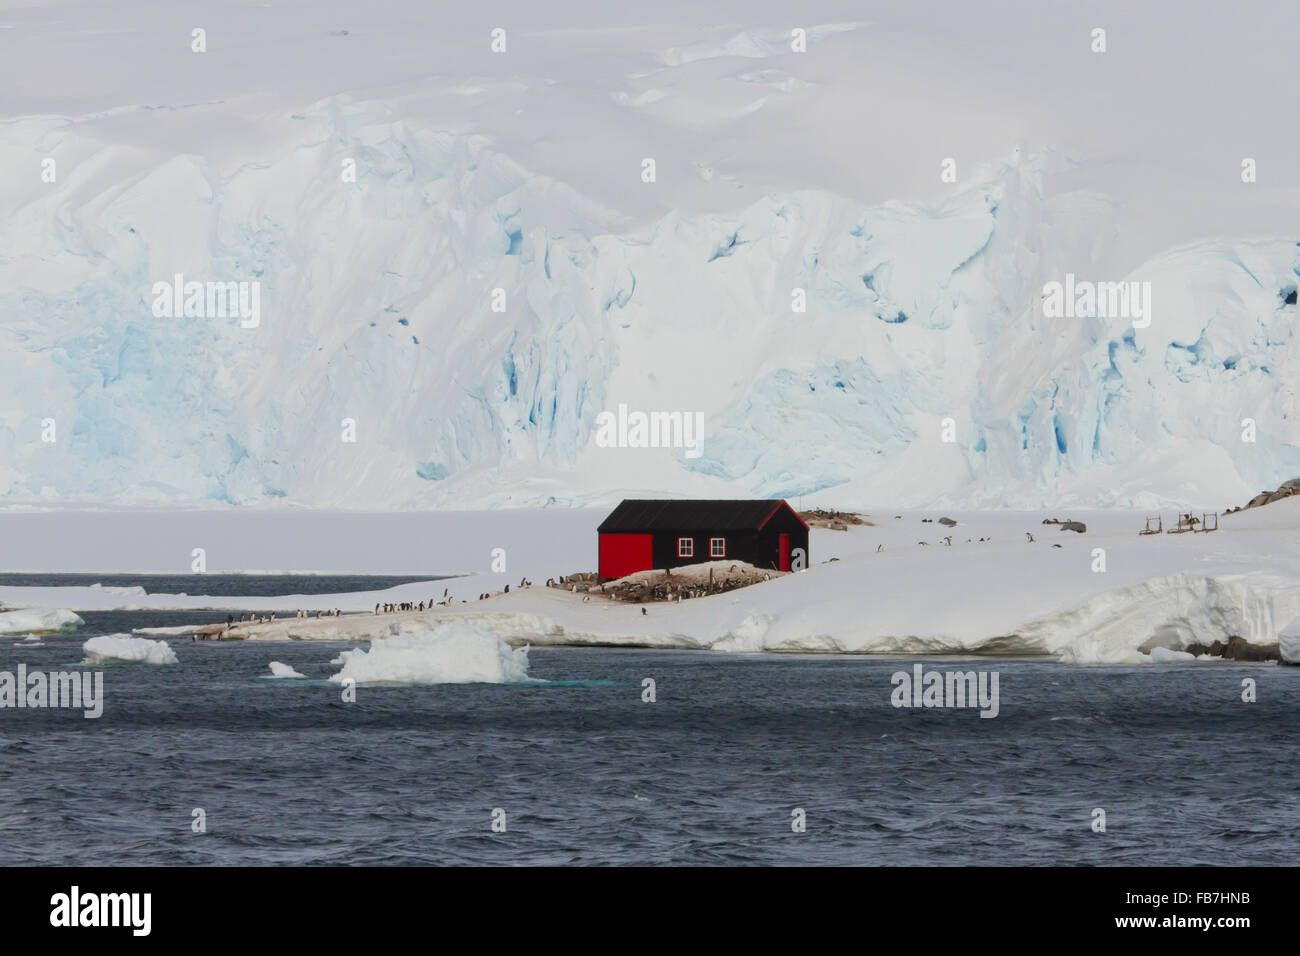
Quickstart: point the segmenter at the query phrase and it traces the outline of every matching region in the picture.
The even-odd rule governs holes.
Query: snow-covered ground
[[[1156,645],[1175,650],[1237,634],[1254,643],[1274,643],[1282,627],[1300,616],[1300,500],[1294,498],[1222,518],[1219,532],[1139,537],[1146,515],[1132,512],[904,512],[871,514],[874,524],[841,531],[813,530],[809,570],[734,592],[672,604],[621,605],[541,586],[546,578],[594,568],[597,513],[553,510],[545,542],[554,551],[534,547],[501,574],[476,574],[438,582],[343,595],[236,598],[147,594],[141,589],[82,588],[0,589],[0,601],[75,608],[274,608],[284,613],[340,607],[344,617],[302,620],[289,616],[244,630],[256,640],[362,641],[391,634],[418,634],[447,619],[467,619],[512,643],[637,645],[739,651],[797,651],[895,654],[942,653],[1043,654],[1078,664],[1138,661]],[[441,599],[445,587],[457,602],[447,609],[379,615],[371,613],[376,603]],[[509,511],[480,516],[485,540],[509,540],[511,522],[536,530],[539,526]],[[1082,535],[1041,523],[1044,517],[1081,519],[1088,530]],[[513,590],[479,602],[479,593],[500,591],[508,582]],[[945,514],[959,522],[950,529],[936,522]],[[535,587],[517,587],[525,575]]]
[[[1293,0],[1259,0],[1247,16],[1225,16],[1218,0],[1167,5],[1095,0],[1086,12],[1033,0],[893,4],[747,2],[535,5],[357,4],[341,0],[211,4],[182,0],[53,0],[0,13],[8,83],[0,102],[0,504],[303,505],[345,509],[510,507],[611,501],[638,490],[710,497],[828,493],[841,504],[994,507],[1174,503],[1223,507],[1298,473],[1296,293],[1300,89],[1292,74],[1300,8]],[[1086,282],[1150,282],[1150,326],[1135,329],[1127,318],[1046,318],[1041,291],[1071,274]],[[617,407],[704,415],[703,454],[599,445],[596,418]],[[259,282],[259,322],[156,316],[154,285],[184,280]],[[1093,53],[1093,29],[1108,29],[1107,52]],[[206,53],[191,52],[193,29],[206,28]],[[505,30],[505,52],[492,53],[492,29]]]

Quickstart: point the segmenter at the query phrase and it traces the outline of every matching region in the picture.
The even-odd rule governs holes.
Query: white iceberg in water
[[[493,632],[482,627],[461,621],[450,621],[427,632],[396,635],[374,640],[368,650],[359,649],[342,654],[342,669],[329,679],[336,682],[353,680],[359,683],[437,684],[456,683],[507,683],[528,682],[528,648],[513,649]]]
[[[165,642],[145,639],[122,634],[116,634],[91,638],[82,645],[86,656],[84,663],[89,664],[118,663],[177,664],[178,660],[172,648]]]
[[[1189,652],[1171,649],[1161,646],[1156,646],[1151,649],[1149,656],[1152,663],[1179,663],[1192,662],[1196,660],[1195,655]]]
[[[70,610],[47,608],[30,608],[4,612],[0,612],[0,633],[19,633],[23,632],[48,633],[74,629],[83,623],[83,619]]]
[[[291,666],[278,661],[270,661],[269,666],[272,673],[272,678],[284,678],[288,679],[297,678],[305,678],[307,676],[297,671]]]

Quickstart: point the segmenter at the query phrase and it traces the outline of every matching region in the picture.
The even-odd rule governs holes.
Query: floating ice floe
[[[49,633],[74,629],[83,623],[83,619],[70,610],[49,608],[29,608],[4,612],[0,612],[0,633],[19,633],[26,632]]]
[[[122,634],[116,634],[91,638],[82,645],[86,655],[85,664],[122,663],[177,664],[178,660],[172,648],[164,641],[154,641]]]
[[[491,630],[459,620],[436,625],[429,632],[401,634],[374,640],[368,650],[345,651],[339,656],[343,668],[329,679],[336,682],[353,680],[359,683],[435,684],[458,683],[528,683],[528,648],[513,649]]]
[[[1151,648],[1149,656],[1151,662],[1160,664],[1193,662],[1197,659],[1195,655],[1189,652],[1170,649],[1159,646]]]
[[[285,679],[306,678],[306,675],[299,672],[292,667],[279,661],[272,661],[268,664],[271,671],[271,679]]]

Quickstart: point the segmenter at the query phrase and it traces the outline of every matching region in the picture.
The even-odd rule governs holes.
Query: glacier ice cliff
[[[1114,205],[1102,194],[1044,188],[1070,162],[1049,150],[992,166],[941,201],[865,205],[825,190],[795,190],[753,198],[725,213],[674,211],[641,225],[499,151],[485,138],[398,120],[374,104],[334,98],[265,126],[266,143],[217,157],[98,142],[59,188],[31,192],[0,225],[0,503],[295,504],[353,509],[598,503],[628,492],[827,496],[843,504],[1003,506],[1233,504],[1300,472],[1295,383],[1300,381],[1295,298],[1300,261],[1297,237],[1206,240],[1173,248],[1118,276],[1101,271],[1117,227]],[[596,416],[623,401],[633,408],[705,413],[703,456],[595,447]],[[1118,318],[1045,319],[1040,302],[1043,286],[1069,272],[1098,281],[1149,280],[1154,313],[1147,329]],[[262,322],[253,330],[221,317],[155,318],[150,287],[179,274],[201,281],[259,281]],[[66,134],[62,117],[16,119],[0,128],[5,156]],[[356,182],[339,181],[340,156],[356,160]],[[57,441],[41,440],[52,419]]]

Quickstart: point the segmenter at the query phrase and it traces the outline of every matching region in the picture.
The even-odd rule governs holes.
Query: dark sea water
[[[270,575],[206,573],[198,574],[134,574],[15,572],[1,572],[0,587],[86,587],[98,584],[104,587],[143,587],[148,593],[226,596],[262,596],[339,593],[378,590],[412,582],[441,580],[446,576],[428,575],[407,576],[391,575],[292,575],[288,574]]]
[[[355,703],[343,703],[329,660],[349,645],[202,643],[176,638],[177,666],[105,665],[105,714],[91,721],[77,711],[0,709],[0,864],[360,864],[364,863],[625,864],[1294,864],[1300,856],[1300,762],[1300,668],[1222,664],[1084,668],[1039,661],[933,659],[926,666],[998,671],[1001,714],[982,720],[976,710],[900,710],[890,706],[891,675],[916,661],[603,649],[533,649],[530,674],[551,683],[523,685],[360,686]],[[44,648],[16,648],[17,637],[0,637],[0,670],[67,668],[79,664],[82,641],[92,634],[211,617],[211,612],[118,612],[95,616],[76,634],[46,637]],[[264,680],[271,659],[291,664],[310,681]],[[1241,702],[1241,680],[1256,679],[1258,703]],[[493,808],[506,812],[506,833],[491,832]],[[656,681],[657,702],[642,702],[642,680]],[[806,811],[807,832],[790,829],[795,808]],[[206,833],[190,831],[195,808],[206,813]],[[1105,834],[1090,827],[1097,806],[1107,813]]]

